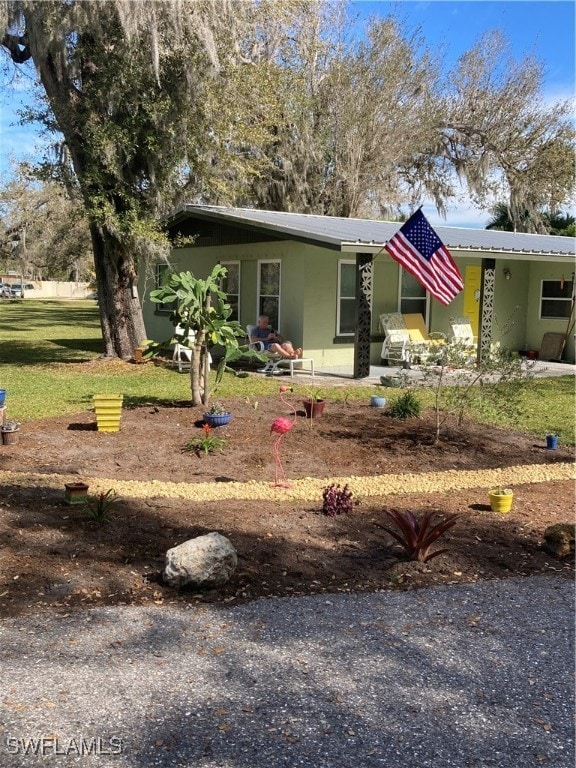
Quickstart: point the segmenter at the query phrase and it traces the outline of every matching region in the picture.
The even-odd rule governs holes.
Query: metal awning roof
[[[171,223],[175,224],[187,218],[195,218],[233,225],[285,239],[309,242],[322,246],[348,253],[358,252],[378,253],[400,227],[400,223],[375,220],[346,218],[216,206],[185,204],[174,213]],[[504,232],[493,230],[436,226],[435,230],[445,245],[453,251],[465,251],[482,252],[495,257],[504,253],[508,258],[534,260],[544,255],[562,261],[574,258],[576,251],[576,238],[571,237]]]

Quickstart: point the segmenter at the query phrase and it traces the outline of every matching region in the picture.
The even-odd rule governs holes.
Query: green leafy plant
[[[222,288],[223,281],[227,274],[227,269],[217,264],[206,280],[198,279],[190,272],[170,273],[161,288],[150,292],[150,299],[153,303],[172,304],[176,307],[169,317],[174,326],[182,331],[176,335],[178,342],[191,349],[190,381],[193,405],[207,404],[209,400],[209,392],[210,348],[217,344],[223,348],[224,354],[219,363],[216,375],[216,383],[220,382],[228,361],[240,355],[240,339],[245,337],[245,329],[236,321],[231,319],[232,309]]]
[[[324,398],[320,390],[314,389],[306,389],[306,398],[314,402],[318,402],[323,400]]]
[[[390,534],[404,549],[411,561],[426,562],[447,551],[446,548],[430,552],[431,547],[444,533],[455,525],[460,515],[452,514],[433,525],[433,519],[436,513],[432,511],[427,511],[419,517],[410,511],[390,510],[384,510],[385,514],[395,523],[396,529],[385,526],[380,526]]]
[[[89,516],[97,522],[101,524],[110,521],[110,512],[113,505],[118,502],[120,498],[114,489],[109,489],[106,493],[102,492],[92,497],[89,497],[86,503]]]
[[[211,434],[213,428],[208,424],[204,424],[202,428],[204,433],[203,437],[199,438],[195,438],[186,443],[185,450],[195,452],[198,456],[202,451],[207,455],[214,451],[219,450],[221,451],[226,446],[227,442],[225,439],[217,437]]]
[[[392,418],[401,419],[405,419],[419,417],[422,411],[422,405],[415,393],[409,390],[392,402],[388,409],[388,413]]]
[[[347,484],[342,488],[337,484],[332,484],[323,488],[323,503],[322,512],[328,516],[334,516],[351,511],[353,504],[352,497],[353,495]]]

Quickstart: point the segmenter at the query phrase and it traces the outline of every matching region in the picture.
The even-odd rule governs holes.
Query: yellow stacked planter
[[[101,395],[94,395],[93,399],[97,422],[97,430],[103,432],[115,432],[119,431],[123,399],[123,395],[111,394],[103,394]]]

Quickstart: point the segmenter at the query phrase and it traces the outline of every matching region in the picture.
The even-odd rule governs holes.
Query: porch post
[[[480,324],[477,355],[478,363],[489,356],[492,338],[492,327],[494,311],[495,259],[482,259],[482,273],[480,303]]]
[[[356,253],[356,294],[357,308],[356,317],[356,329],[354,345],[354,378],[364,378],[369,376],[370,370],[370,349],[373,275],[373,258],[371,254],[365,253]]]

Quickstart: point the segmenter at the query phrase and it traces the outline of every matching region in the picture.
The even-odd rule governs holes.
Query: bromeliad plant
[[[86,505],[89,516],[97,522],[101,524],[110,521],[110,512],[112,507],[120,498],[114,489],[109,489],[106,493],[102,492],[92,497],[88,498]]]
[[[392,510],[382,510],[396,525],[398,529],[393,529],[386,526],[380,526],[385,530],[404,548],[410,560],[421,562],[427,562],[448,550],[446,548],[430,552],[431,546],[448,530],[456,524],[459,514],[451,514],[435,524],[432,523],[436,511],[427,511],[419,518],[410,511]]]
[[[185,450],[195,452],[198,456],[202,451],[207,455],[213,451],[218,450],[222,451],[222,449],[226,446],[227,442],[225,439],[212,435],[212,427],[206,423],[202,428],[204,433],[203,437],[190,440],[185,446]]]
[[[351,511],[353,504],[352,498],[353,494],[349,489],[347,484],[342,488],[337,484],[331,484],[323,489],[323,503],[322,512],[328,516],[334,516]]]

